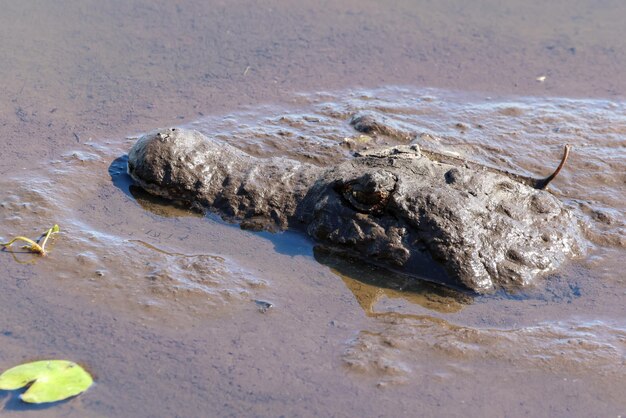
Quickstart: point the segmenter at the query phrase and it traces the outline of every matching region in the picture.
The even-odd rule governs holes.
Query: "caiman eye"
[[[337,183],[336,188],[337,192],[341,194],[345,201],[356,210],[363,213],[376,213],[381,211],[387,204],[396,186],[397,178],[391,173],[387,171],[379,171],[371,173],[367,173],[355,179],[345,182]]]

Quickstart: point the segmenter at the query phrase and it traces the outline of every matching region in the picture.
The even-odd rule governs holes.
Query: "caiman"
[[[285,158],[256,158],[232,146],[191,130],[168,128],[149,133],[140,138],[129,151],[128,172],[136,183],[150,193],[170,199],[184,201],[198,208],[215,212],[228,221],[237,222],[245,229],[277,231],[288,229],[303,230],[323,247],[423,279],[482,293],[533,285],[536,279],[554,271],[570,257],[581,253],[585,246],[576,216],[558,199],[543,189],[562,167],[569,151],[567,147],[558,169],[546,179],[533,179],[442,154],[423,151],[416,145],[405,145],[357,153],[353,159],[325,168]]]

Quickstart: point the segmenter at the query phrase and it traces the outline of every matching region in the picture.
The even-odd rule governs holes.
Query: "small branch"
[[[42,251],[46,250],[45,249],[45,246],[50,235],[54,233],[58,233],[60,230],[59,226],[55,224],[54,226],[47,231],[43,240],[43,242],[41,246]]]
[[[545,189],[548,185],[559,173],[565,164],[568,158],[570,152],[570,148],[571,148],[569,144],[565,145],[561,161],[559,165],[555,171],[550,175],[547,178],[535,180],[533,187],[540,190]]]
[[[571,147],[570,145],[565,145],[562,158],[558,167],[552,174],[545,178],[538,178],[512,173],[508,171],[473,162],[462,158],[424,149],[421,149],[422,154],[433,160],[443,163],[468,167],[476,170],[485,169],[491,172],[502,174],[512,179],[539,190],[545,189],[548,185],[559,173],[564,166],[568,158]]]
[[[26,249],[34,253],[41,254],[39,255],[45,256],[46,254],[43,248],[38,244],[34,241],[26,237],[21,236],[17,236],[7,243],[1,243],[1,245],[6,248],[10,247],[14,242],[19,241],[23,241],[31,245],[23,246],[22,248]]]
[[[50,236],[55,233],[58,233],[60,230],[59,226],[55,224],[54,226],[46,231],[38,241],[44,240],[41,245],[37,242],[34,241],[29,238],[22,236],[17,236],[7,243],[0,243],[0,246],[7,248],[11,246],[14,242],[18,241],[22,241],[30,244],[20,247],[34,253],[39,254],[46,257],[45,246]]]

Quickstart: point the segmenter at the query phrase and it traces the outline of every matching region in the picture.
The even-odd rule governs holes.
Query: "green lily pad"
[[[20,397],[24,402],[33,403],[44,403],[60,401],[79,394],[88,389],[93,384],[93,378],[80,366],[70,361],[60,360],[46,360],[23,364],[12,368],[0,374],[0,390],[15,390],[34,382]]]

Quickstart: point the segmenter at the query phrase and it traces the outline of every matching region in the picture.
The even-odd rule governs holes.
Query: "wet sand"
[[[30,359],[61,357],[82,363],[96,376],[96,385],[84,395],[42,411],[21,405],[14,393],[0,392],[5,416],[440,416],[616,416],[625,413],[626,337],[623,302],[626,288],[623,277],[625,189],[624,171],[626,28],[626,8],[619,2],[526,2],[522,5],[454,2],[332,2],[316,5],[300,2],[226,2],[218,3],[92,2],[61,5],[35,1],[3,4],[0,19],[0,95],[0,238],[18,233],[35,236],[56,222],[63,228],[46,259],[2,252],[0,267],[0,370]],[[313,251],[313,244],[298,234],[275,235],[246,232],[218,220],[156,203],[132,190],[123,170],[124,156],[136,134],[161,126],[188,125],[233,142],[254,154],[275,153],[325,164],[332,158],[346,158],[350,149],[342,139],[353,136],[344,120],[352,112],[365,109],[383,114],[391,123],[417,132],[426,145],[449,149],[482,162],[527,173],[542,171],[545,161],[555,161],[563,140],[573,144],[576,152],[567,171],[554,183],[553,192],[579,210],[589,232],[590,253],[547,280],[546,285],[527,294],[477,298],[420,284],[401,285],[366,267],[326,259]],[[254,300],[268,301],[275,305],[263,314]]]

